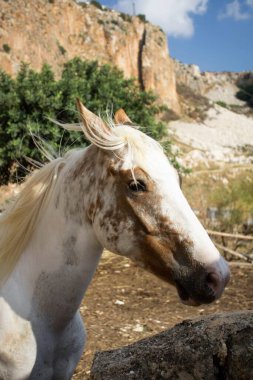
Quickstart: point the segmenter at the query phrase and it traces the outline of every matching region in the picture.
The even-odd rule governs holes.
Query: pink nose
[[[229,281],[230,277],[230,271],[228,266],[225,260],[221,257],[219,261],[215,264],[211,266],[206,268],[206,284],[207,288],[211,290],[215,298],[216,299],[220,297],[225,287]]]

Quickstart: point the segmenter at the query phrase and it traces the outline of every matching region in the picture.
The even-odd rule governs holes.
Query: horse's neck
[[[68,318],[71,318],[78,308],[87,287],[93,275],[102,252],[102,247],[98,242],[90,225],[86,219],[83,198],[84,194],[80,194],[81,190],[88,188],[89,177],[82,176],[82,185],[78,184],[73,177],[64,182],[63,178],[57,188],[29,244],[23,253],[20,260],[6,285],[5,293],[12,307],[20,315],[27,318],[35,312],[46,316],[52,324],[57,323],[62,324],[66,323]]]

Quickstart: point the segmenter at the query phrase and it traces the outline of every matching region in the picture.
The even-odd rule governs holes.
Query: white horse
[[[177,288],[179,296],[184,303],[194,305],[211,302],[220,297],[229,279],[229,269],[191,209],[181,192],[178,174],[166,158],[159,144],[135,128],[130,126],[131,122],[122,109],[116,113],[115,125],[105,125],[101,119],[90,112],[79,101],[78,105],[82,121],[82,129],[86,137],[92,143],[88,148],[68,153],[65,157],[56,159],[31,175],[13,205],[0,219],[0,380],[11,380],[37,379],[46,380],[66,380],[71,378],[82,353],[85,341],[85,332],[78,309],[96,268],[104,247],[112,252],[128,257]],[[77,128],[69,125],[68,129]]]

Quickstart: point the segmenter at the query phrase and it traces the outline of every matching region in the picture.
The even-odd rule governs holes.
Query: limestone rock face
[[[179,112],[178,99],[176,89],[176,82],[174,72],[174,67],[173,60],[169,58],[168,46],[165,34],[159,29],[150,24],[146,24],[143,36],[141,50],[141,65],[140,69],[141,73],[141,83],[144,88],[155,89],[159,89],[159,93],[164,102],[169,105],[174,111]]]
[[[176,91],[175,78],[172,61],[169,56],[165,34],[157,27],[144,22],[137,17],[128,17],[108,9],[101,9],[85,3],[79,4],[74,0],[18,0],[12,1],[0,0],[0,67],[12,75],[16,74],[22,61],[29,62],[34,69],[39,70],[44,63],[50,64],[58,76],[64,63],[77,55],[86,60],[97,60],[101,63],[109,63],[116,66],[122,70],[127,78],[136,77],[143,89],[152,89],[164,103],[178,113],[179,105]]]
[[[173,60],[176,79],[177,84],[182,84],[188,87],[197,94],[204,96],[211,100],[215,102],[221,102],[225,103],[229,105],[237,105],[241,106],[245,104],[235,96],[238,90],[238,86],[237,85],[244,76],[244,73],[236,72],[201,72],[199,67],[195,65],[190,65],[182,63],[176,60]]]
[[[217,314],[185,321],[171,329],[150,338],[145,339],[126,347],[111,351],[96,353],[91,372],[91,379],[96,380],[132,379],[137,380],[163,379],[172,380],[214,380],[218,379],[241,380],[253,379],[253,311]]]

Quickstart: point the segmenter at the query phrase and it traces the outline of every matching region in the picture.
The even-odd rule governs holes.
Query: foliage
[[[48,66],[44,66],[41,72],[37,73],[29,69],[28,65],[23,64],[15,80],[10,78],[6,73],[0,71],[0,107],[1,111],[0,118],[0,182],[8,182],[13,166],[17,158],[21,164],[27,166],[23,156],[26,155],[39,160],[40,156],[36,150],[29,134],[29,129],[37,134],[42,127],[43,129],[43,136],[50,139],[54,143],[57,139],[57,133],[60,139],[60,133],[56,127],[51,125],[44,115],[55,116],[55,112],[60,105],[60,101],[56,102],[59,97],[59,91],[56,84],[52,70]]]
[[[57,41],[57,45],[59,50],[62,55],[65,55],[66,53],[66,49],[58,42],[60,41]]]
[[[146,23],[147,22],[146,17],[144,14],[138,14],[137,16],[142,22]]]
[[[101,4],[99,4],[101,3],[95,0],[91,0],[90,3],[91,4],[101,10],[103,10],[103,8]]]
[[[78,1],[77,4],[83,8],[87,8],[87,6],[88,6],[86,2],[80,1]]]
[[[115,25],[119,25],[119,24],[118,20],[114,19],[113,20],[112,18],[111,23]]]
[[[80,146],[81,134],[64,132],[60,128],[52,123],[49,118],[55,119],[65,122],[78,122],[76,107],[76,98],[80,98],[89,109],[95,113],[100,113],[105,110],[114,112],[120,108],[124,108],[132,120],[137,124],[141,125],[144,132],[157,139],[161,138],[167,133],[164,124],[156,120],[156,116],[163,108],[155,103],[156,98],[152,93],[141,91],[133,79],[124,79],[122,72],[107,65],[99,66],[98,62],[89,62],[76,58],[65,64],[61,78],[57,81],[50,66],[44,65],[40,73],[31,70],[27,64],[23,64],[16,78],[12,78],[4,72],[0,70],[0,182],[5,183],[16,178],[11,175],[17,159],[26,169],[29,165],[23,156],[27,156],[42,162],[41,153],[36,149],[30,132],[40,136],[52,146],[57,151],[60,144],[63,148]],[[19,170],[19,175],[24,174]]]
[[[223,101],[217,101],[216,104],[224,108],[228,109],[229,108],[228,104]]]
[[[211,192],[209,197],[209,201],[214,205],[221,211],[227,209],[231,210],[231,214],[230,218],[228,222],[233,225],[242,223],[246,220],[248,216],[253,214],[253,181],[252,172],[247,175],[244,174],[230,180],[228,185],[220,184],[216,185]]]
[[[120,17],[125,21],[127,22],[131,22],[132,21],[132,17],[129,15],[125,13],[120,13]]]
[[[181,175],[185,175],[190,173],[191,171],[189,168],[184,166],[180,164],[177,158],[177,155],[173,152],[172,145],[172,141],[167,138],[161,142],[161,144],[165,154],[169,157],[170,162],[175,168],[179,173]]]
[[[253,109],[253,84],[252,82],[247,84],[247,83],[240,85],[239,86],[240,90],[236,93],[237,98],[243,101],[247,102],[248,106],[252,107]]]
[[[3,44],[2,48],[3,46],[3,51],[6,53],[10,53],[11,49],[9,45],[7,44]]]

